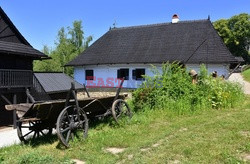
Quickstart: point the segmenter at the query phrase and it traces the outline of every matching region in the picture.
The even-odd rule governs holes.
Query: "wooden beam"
[[[1,36],[0,39],[11,37],[16,36],[17,35],[13,34],[11,35]]]
[[[9,111],[15,110],[16,109],[16,105],[5,105],[5,109]]]
[[[0,34],[5,31],[5,30],[9,28],[9,26],[7,26],[1,30],[0,33]]]
[[[13,113],[13,128],[16,129],[17,127],[17,118],[16,111],[14,108]],[[18,95],[14,94],[13,99],[13,104],[17,104],[17,96]]]
[[[86,92],[88,97],[90,98],[90,95],[87,89],[85,84],[83,84],[85,92]]]
[[[26,94],[29,99],[33,104],[35,101],[33,97],[30,93],[29,89],[26,89]]]
[[[12,105],[5,105],[5,109],[9,111],[14,111],[15,109],[17,116],[18,114],[19,119],[20,118],[31,108],[32,104],[16,104]]]
[[[8,100],[5,96],[1,94],[1,98],[4,100],[6,100],[4,101],[10,105],[12,104],[11,101]]]

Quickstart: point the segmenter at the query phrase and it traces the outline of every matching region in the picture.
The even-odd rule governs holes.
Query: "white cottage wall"
[[[151,71],[151,67],[152,68],[150,64],[139,64],[135,65],[129,64],[126,64],[122,65],[95,65],[80,67],[75,67],[74,72],[74,77],[76,81],[82,84],[84,84],[88,86],[110,87],[117,87],[119,84],[117,77],[117,70],[125,68],[129,69],[129,80],[125,80],[123,84],[123,87],[128,88],[137,88],[143,81],[134,80],[132,77],[132,71],[136,69],[145,69],[145,74],[151,76],[153,76],[153,72]],[[85,80],[85,70],[93,70],[94,74],[95,80]],[[156,66],[160,71],[161,64],[157,64]]]
[[[153,76],[154,75],[152,71],[151,70],[152,66],[149,64],[124,64],[120,65],[116,64],[114,65],[95,65],[79,67],[75,67],[74,70],[74,77],[76,81],[82,84],[84,84],[91,87],[117,87],[119,84],[117,77],[117,70],[125,68],[129,69],[129,80],[125,80],[123,86],[125,88],[138,88],[143,81],[140,81],[132,79],[132,71],[135,69],[145,69],[145,74],[149,76]],[[227,65],[213,64],[209,64],[205,66],[207,67],[209,73],[212,73],[213,71],[217,71],[219,76],[224,75],[228,75],[229,71],[229,66]],[[85,80],[85,70],[93,70],[95,79],[93,81],[91,80]],[[199,72],[200,66],[199,64],[187,64],[187,69],[193,69]],[[161,71],[161,64],[155,64],[156,68],[160,71]]]
[[[74,78],[77,82],[81,84],[85,84],[85,69],[82,67],[74,67]]]

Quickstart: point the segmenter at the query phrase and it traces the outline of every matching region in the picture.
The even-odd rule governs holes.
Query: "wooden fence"
[[[30,70],[14,70],[4,69],[0,69],[0,88],[11,88],[28,87],[32,87],[33,83],[33,72]]]

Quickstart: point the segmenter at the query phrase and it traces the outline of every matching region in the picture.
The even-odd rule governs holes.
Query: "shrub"
[[[0,163],[4,161],[4,157],[0,154]]]
[[[155,67],[151,68],[155,75],[154,77],[145,76],[145,80],[141,87],[133,92],[133,98],[132,102],[135,110],[139,110],[147,108],[155,109],[162,108],[174,111],[180,114],[200,110],[215,108],[228,108],[234,107],[244,100],[244,94],[240,85],[238,84],[223,80],[219,78],[213,78],[209,76],[206,69],[204,65],[201,66],[197,84],[192,84],[191,82],[192,80],[186,69],[177,63],[169,64],[171,63],[167,63],[162,65],[162,70],[160,71]]]

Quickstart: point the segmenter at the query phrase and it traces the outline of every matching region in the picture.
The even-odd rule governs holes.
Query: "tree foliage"
[[[241,13],[243,14],[236,15],[232,17],[229,19],[221,19],[213,23],[215,28],[223,39],[226,45],[229,49],[232,54],[236,56],[240,56],[244,58],[245,61],[249,63],[250,61],[250,52],[249,54],[250,46],[250,15],[246,13]]]
[[[67,27],[67,30],[63,27],[59,30],[57,35],[57,39],[55,42],[55,47],[56,48],[52,49],[47,46],[44,46],[42,52],[51,57],[52,59],[40,61],[35,61],[34,64],[34,70],[37,71],[41,71],[52,72],[57,71],[61,72],[63,71],[67,74],[71,76],[73,75],[73,68],[69,67],[64,67],[65,64],[72,60],[87,48],[89,44],[92,40],[91,36],[85,38],[84,36],[84,32],[82,28],[82,22],[80,21],[74,21],[73,23],[73,27]]]

